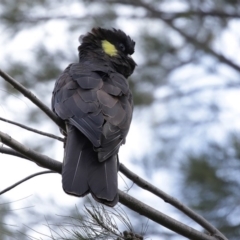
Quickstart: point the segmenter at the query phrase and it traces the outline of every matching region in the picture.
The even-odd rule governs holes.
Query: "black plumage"
[[[63,166],[62,175],[63,188],[66,193],[78,196],[83,196],[90,192],[96,200],[110,206],[114,206],[118,201],[118,185],[117,181],[118,161],[118,152],[120,147],[125,141],[131,123],[133,107],[132,95],[126,78],[131,75],[134,70],[136,64],[130,56],[134,51],[134,41],[121,30],[110,30],[99,28],[94,28],[91,32],[82,37],[82,41],[79,47],[79,63],[70,64],[60,76],[56,82],[52,99],[52,108],[55,113],[66,122],[67,130],[67,134]]]

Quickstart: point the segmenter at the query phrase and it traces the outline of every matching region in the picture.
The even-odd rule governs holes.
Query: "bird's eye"
[[[125,51],[125,47],[124,44],[120,43],[119,46],[120,50],[124,52]]]

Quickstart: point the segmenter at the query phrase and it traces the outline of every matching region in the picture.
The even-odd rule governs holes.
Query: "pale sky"
[[[158,115],[160,107],[157,105],[152,108],[141,113],[135,112],[134,117],[127,140],[126,145],[122,146],[120,150],[120,161],[136,173],[155,183],[162,190],[171,193],[174,188],[172,176],[160,169],[155,172],[151,178],[145,175],[144,170],[130,162],[131,158],[137,159],[151,150],[153,136],[148,123],[147,125],[147,118],[153,114]],[[55,203],[63,206],[62,209],[78,204],[79,198],[73,197],[65,194],[62,189],[61,184],[61,176],[58,174],[50,174],[36,177],[22,184],[3,196],[13,201],[29,196],[26,200],[19,201],[13,204],[14,209],[31,206],[31,201],[36,209],[42,209],[42,215],[49,211],[60,215],[64,213],[55,210],[51,203],[47,203],[46,210],[40,203],[34,200],[38,198],[45,199],[53,199]],[[35,44],[47,33],[45,40],[49,49],[56,49],[60,47],[68,48],[67,42],[62,37],[66,29],[66,24],[62,21],[51,21],[45,25],[30,31],[26,30],[22,32],[10,42],[5,39],[0,39],[0,59],[2,70],[7,63],[7,56],[15,56],[23,61],[29,61]],[[45,170],[32,163],[22,159],[0,154],[0,189],[3,189],[25,177],[39,171]],[[214,47],[220,52],[224,50],[224,54],[240,63],[239,54],[235,54],[240,51],[239,32],[239,21],[233,21],[229,26],[229,30],[224,33]],[[219,92],[219,100],[229,110],[225,111],[221,118],[227,129],[230,125],[225,123],[231,122],[231,126],[240,131],[240,122],[232,118],[234,114],[240,116],[239,100],[240,96],[240,92],[235,90],[231,95],[224,95]],[[24,111],[32,105],[25,97],[13,97],[5,103],[0,104],[0,116],[17,121],[22,122]],[[44,141],[45,137],[39,137],[32,133],[21,129],[0,121],[0,130],[7,133],[22,143],[26,139],[30,139],[33,141]],[[161,200],[151,197],[153,196],[145,191],[141,191],[140,195],[142,200],[156,207],[164,212],[169,211],[168,205]],[[62,161],[63,152],[62,143],[59,142],[49,148],[45,154],[57,160]],[[57,134],[59,129],[49,120],[49,123],[45,123],[38,127],[40,130],[47,131]],[[130,23],[126,26],[128,34],[137,30],[134,23]],[[73,35],[72,45],[77,49],[78,44],[78,35]],[[227,75],[233,75],[233,73],[223,66],[222,71]],[[119,177],[120,185],[120,190],[125,188],[123,181]],[[184,75],[192,74],[190,69],[186,71],[181,76],[184,80]],[[51,96],[48,96],[45,104],[49,105]],[[177,217],[177,215],[172,211],[170,216]],[[129,193],[135,195],[136,188]],[[24,209],[17,212],[24,215]],[[137,54],[132,57],[137,61]],[[73,7],[71,11],[79,12]],[[216,130],[214,134],[222,135]],[[140,120],[139,114],[143,114]],[[79,35],[84,34],[79,31]],[[208,84],[206,80],[204,84]]]

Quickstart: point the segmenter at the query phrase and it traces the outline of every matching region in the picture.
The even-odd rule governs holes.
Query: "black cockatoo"
[[[118,166],[118,152],[121,145],[124,144],[131,123],[133,108],[132,96],[127,79],[134,71],[136,64],[130,55],[134,53],[135,42],[128,36],[123,31],[114,29],[93,28],[90,32],[81,37],[81,43],[78,48],[79,52],[79,62],[70,64],[56,81],[52,98],[52,109],[59,117],[65,121],[67,131],[64,158],[62,172],[62,182],[64,191],[69,194],[77,196],[83,196],[89,193],[98,201],[109,206],[114,206],[118,201],[118,182],[117,178]]]

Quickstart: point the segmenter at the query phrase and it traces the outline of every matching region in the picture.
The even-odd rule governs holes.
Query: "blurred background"
[[[33,92],[39,98],[50,107],[51,95],[55,80],[68,64],[78,61],[78,37],[97,26],[108,28],[120,28],[132,37],[137,44],[133,57],[138,66],[129,81],[133,92],[135,105],[133,121],[126,143],[120,150],[120,161],[136,173],[189,206],[202,215],[232,240],[237,240],[240,236],[240,106],[240,53],[240,6],[238,0],[144,0],[127,1],[47,0],[0,0],[0,68]],[[57,174],[48,174],[37,177],[26,182],[0,197],[0,239],[48,239],[54,234],[49,226],[53,226],[58,235],[54,239],[64,238],[63,216],[75,216],[77,207],[80,217],[83,213],[83,208],[86,198],[80,199],[66,195],[61,189],[61,176]],[[0,83],[0,117],[19,122],[28,126],[61,136],[57,126],[43,113],[1,78]],[[27,146],[34,149],[59,161],[63,159],[63,147],[61,142],[35,134],[0,121],[0,129]],[[33,163],[22,159],[0,154],[0,191],[23,178],[42,169]],[[199,226],[163,201],[142,190],[119,174],[120,189],[128,190],[129,194],[188,225],[202,231]],[[144,236],[149,239],[180,240],[184,238],[124,208],[127,213],[135,231],[139,233],[144,232]]]

